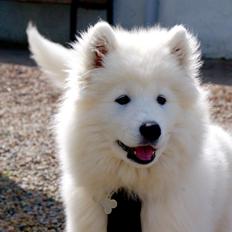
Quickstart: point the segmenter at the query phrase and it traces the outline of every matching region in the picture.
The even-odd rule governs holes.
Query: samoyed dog
[[[69,49],[45,39],[32,24],[27,30],[30,47],[33,57],[42,69],[64,92],[55,122],[55,128],[62,172],[61,186],[66,215],[66,231],[71,232],[104,232],[109,231],[146,232],[232,232],[232,141],[230,135],[219,127],[213,124],[210,118],[206,91],[202,89],[198,76],[201,63],[198,40],[180,24],[169,29],[158,27],[128,31],[118,27],[113,28],[105,22],[99,22],[82,35]],[[127,200],[132,202],[132,208],[126,206]],[[124,199],[119,193],[124,193]],[[110,226],[115,219],[115,225]]]

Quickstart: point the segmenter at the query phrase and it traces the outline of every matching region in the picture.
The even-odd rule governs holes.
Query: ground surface
[[[0,232],[35,231],[35,232],[58,231],[63,231],[64,220],[62,204],[58,189],[59,177],[59,171],[51,127],[52,115],[56,110],[56,102],[60,94],[46,82],[46,79],[37,68],[10,64],[0,64]],[[223,83],[219,77],[214,77],[213,82],[220,84],[209,85],[209,88],[212,92],[211,100],[212,106],[212,115],[215,120],[227,128],[231,128],[232,124],[232,96],[231,75]],[[211,75],[207,75],[204,79],[209,80]],[[231,67],[230,62],[228,68]],[[208,63],[210,69],[210,63]]]
[[[35,232],[56,231],[62,231],[63,225],[63,210],[58,190],[58,183],[59,171],[55,154],[54,143],[51,128],[51,116],[54,112],[58,95],[56,91],[50,87],[41,75],[37,68],[28,68],[24,66],[12,65],[4,65],[0,64],[0,162],[0,232],[35,231]]]

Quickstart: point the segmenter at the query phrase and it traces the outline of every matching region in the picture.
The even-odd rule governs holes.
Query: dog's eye
[[[124,105],[129,103],[130,102],[130,98],[126,95],[122,95],[120,96],[114,101],[121,105]]]
[[[165,97],[161,95],[159,95],[156,100],[160,105],[164,105],[167,101]]]

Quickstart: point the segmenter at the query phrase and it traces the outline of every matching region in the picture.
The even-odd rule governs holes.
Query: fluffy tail
[[[33,23],[29,23],[29,24],[26,31],[27,33],[30,49],[33,58],[36,62],[48,76],[49,76],[56,86],[63,88],[64,86],[64,82],[67,75],[67,62],[70,58],[70,50],[57,43],[52,42],[43,37],[38,31],[36,27],[31,24]]]

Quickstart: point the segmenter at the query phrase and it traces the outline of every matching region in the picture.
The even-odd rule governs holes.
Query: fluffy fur
[[[30,47],[34,58],[46,73],[55,77],[59,86],[65,90],[56,119],[55,128],[60,161],[62,169],[62,181],[61,186],[67,217],[66,228],[68,232],[106,232],[107,217],[100,203],[108,194],[123,187],[136,193],[143,202],[141,215],[142,227],[142,232],[152,232],[156,231],[169,232],[227,232],[232,231],[232,156],[232,147],[230,135],[222,129],[212,123],[209,116],[207,99],[205,91],[201,88],[198,78],[200,63],[200,54],[198,43],[195,37],[181,25],[168,29],[156,27],[149,29],[139,29],[131,31],[126,31],[120,28],[113,28],[105,22],[99,22],[85,33],[74,43],[72,49],[67,49],[46,39],[39,34],[35,27],[31,26],[27,30]],[[147,165],[140,165],[128,159],[125,152],[118,145],[115,141],[119,139],[128,146],[138,146],[140,140],[139,127],[144,121],[155,121],[161,126],[161,136],[156,146],[156,157],[153,162]],[[116,97],[124,94],[128,95],[132,101],[126,105],[120,105],[115,102]],[[164,106],[157,104],[156,99],[159,94],[165,95],[167,102]]]

